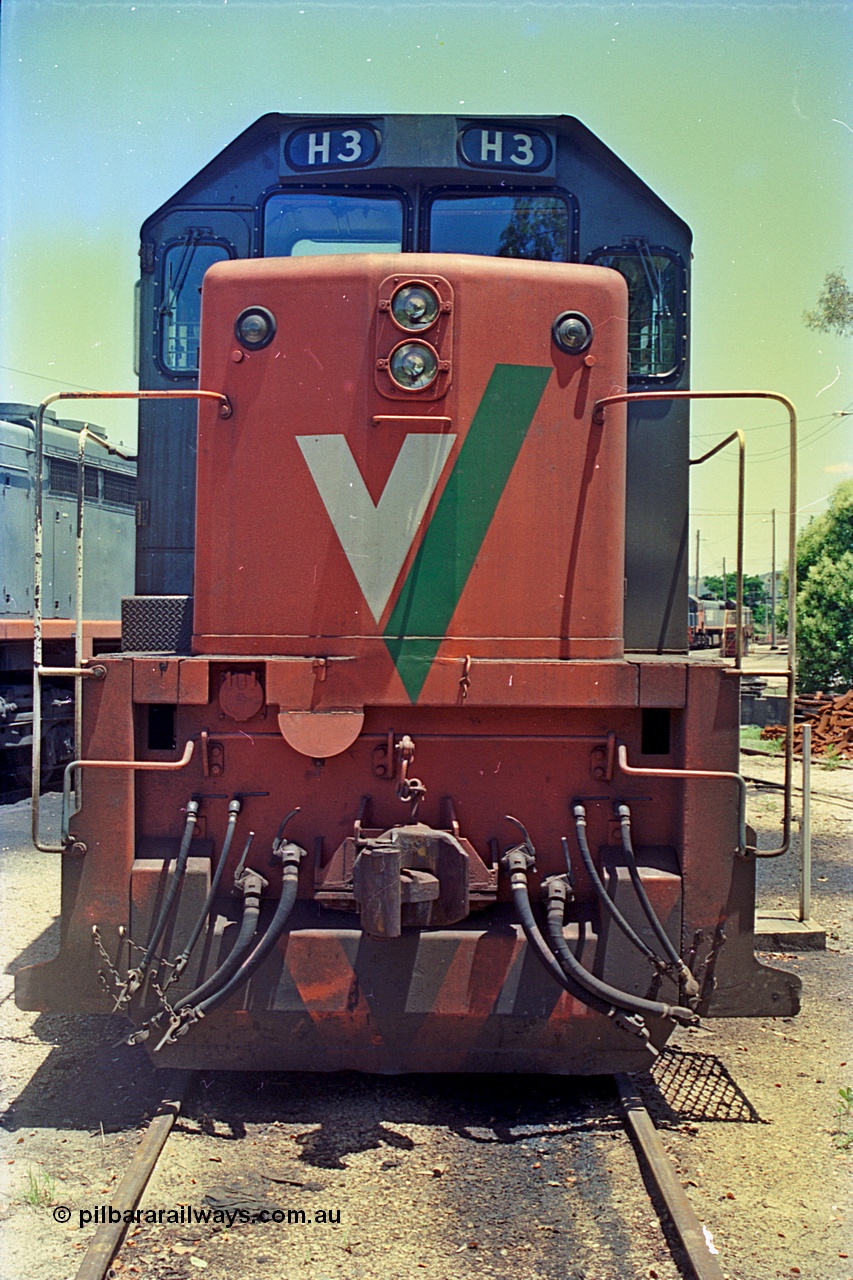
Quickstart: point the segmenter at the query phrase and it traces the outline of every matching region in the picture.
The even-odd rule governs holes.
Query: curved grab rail
[[[606,406],[613,404],[651,401],[707,399],[769,399],[784,405],[789,417],[789,509],[788,532],[788,629],[787,662],[788,701],[786,723],[784,802],[782,843],[778,849],[759,852],[758,857],[777,857],[789,851],[791,840],[793,785],[794,694],[796,683],[796,600],[797,586],[796,543],[797,487],[797,416],[795,407],[790,399],[780,393],[760,390],[726,391],[687,391],[619,392],[596,401],[593,407],[593,422],[604,425]],[[739,532],[737,612],[738,625],[742,612],[742,538]],[[737,660],[736,671],[741,674],[741,662]],[[729,441],[723,441],[713,452]]]
[[[229,418],[233,410],[225,393],[204,390],[138,391],[65,391],[53,393],[40,402],[36,413],[34,429],[35,479],[33,631],[33,726],[31,799],[33,844],[41,851],[62,852],[61,847],[46,845],[40,839],[41,718],[41,676],[49,671],[43,665],[43,604],[42,600],[43,566],[44,440],[44,414],[50,405],[61,400],[216,399],[219,403],[221,417]],[[127,456],[109,441],[92,430],[87,422],[78,435],[77,546],[75,561],[76,591],[74,644],[76,665],[66,673],[75,678],[75,750],[80,746],[81,682],[85,675],[82,656],[82,539],[83,517],[83,469],[86,440],[123,457]]]
[[[37,845],[42,851],[53,852],[63,852],[70,842],[70,808],[71,778],[75,770],[85,768],[99,768],[124,769],[132,771],[174,771],[187,767],[192,757],[195,746],[195,739],[188,739],[181,758],[176,761],[132,761],[93,759],[76,759],[67,764],[64,771],[61,831],[62,844],[58,846]]]

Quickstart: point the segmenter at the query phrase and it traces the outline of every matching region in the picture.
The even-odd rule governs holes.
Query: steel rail
[[[98,1226],[76,1274],[76,1280],[104,1280],[127,1231],[132,1213],[136,1209],[172,1128],[180,1113],[185,1096],[194,1077],[195,1072],[179,1072],[169,1096],[162,1101],[141,1140],[130,1165],[121,1180],[109,1205],[120,1212],[120,1220],[116,1223],[105,1223]]]
[[[725,1274],[711,1251],[705,1232],[678,1178],[651,1118],[628,1076],[618,1072],[614,1077],[627,1124],[637,1144],[686,1254],[696,1280],[725,1280]]]

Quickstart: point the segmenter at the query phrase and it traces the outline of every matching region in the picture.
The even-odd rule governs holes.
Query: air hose
[[[658,973],[666,973],[670,967],[670,962],[664,960],[643,941],[622,914],[607,892],[593,861],[586,836],[586,813],[582,804],[576,803],[573,809],[578,845],[583,863],[599,901],[626,937],[646,958]]]
[[[115,1011],[120,1010],[141,986],[145,975],[155,955],[157,947],[163,935],[185,874],[192,839],[199,809],[199,800],[192,798],[187,802],[185,827],[179,851],[157,919],[149,936],[145,951],[138,965],[128,973],[116,1002]]]
[[[629,807],[624,802],[616,805],[616,814],[620,822],[621,836],[624,859],[638,899],[653,931],[669,959],[673,968],[678,974],[689,1000],[696,1001],[700,993],[699,984],[673,945],[655,912],[648,898],[639,873],[633,849],[631,834],[631,816]]]
[[[237,819],[240,813],[242,805],[239,798],[235,797],[229,804],[227,829],[219,859],[211,883],[209,892],[184,950],[176,960],[169,979],[169,984],[178,980],[186,966],[212,908],[227,861],[236,828]]]
[[[283,845],[280,854],[283,863],[282,874],[282,890],[274,916],[267,929],[250,954],[226,984],[194,1006],[194,1013],[199,1017],[205,1016],[243,986],[259,968],[283,933],[296,900],[298,886],[299,864],[306,855],[306,851],[295,844]]]
[[[260,913],[261,894],[267,883],[263,878],[249,870],[234,882],[243,894],[243,909],[239,931],[234,944],[225,959],[208,979],[176,1002],[174,1007],[164,1003],[155,1015],[127,1038],[126,1043],[132,1045],[140,1043],[148,1038],[152,1030],[162,1025],[167,1014],[172,1018],[167,1038],[172,1036],[174,1028],[180,1025],[189,1015],[192,1006],[212,993],[219,986],[228,980],[238,967],[254,941]]]
[[[274,916],[263,935],[248,955],[224,983],[220,980],[216,989],[198,999],[199,992],[184,999],[195,1001],[192,1005],[179,1002],[169,1030],[156,1047],[155,1052],[185,1033],[193,1023],[206,1016],[246,984],[261,965],[283,934],[296,900],[300,862],[307,852],[295,844],[282,842],[279,836],[274,844],[274,853],[283,863],[281,892]],[[205,983],[198,991],[202,991],[209,985]]]
[[[562,970],[590,993],[602,1000],[610,1002],[622,1010],[643,1016],[667,1017],[683,1025],[696,1025],[700,1019],[689,1009],[640,997],[611,986],[587,971],[572,953],[563,934],[564,910],[570,891],[565,877],[555,876],[545,882],[548,903],[547,926],[552,950]]]
[[[262,877],[250,871],[245,873],[238,885],[244,894],[243,909],[240,927],[235,943],[222,963],[200,986],[177,1001],[174,1007],[175,1012],[196,1004],[212,993],[232,976],[239,966],[255,938],[260,912],[261,895],[266,882]]]
[[[512,895],[522,930],[533,953],[554,980],[575,999],[597,1012],[604,1014],[622,1029],[640,1038],[649,1050],[656,1053],[648,1038],[648,1031],[642,1018],[627,1012],[613,1002],[593,993],[563,970],[545,941],[534,918],[529,897],[527,871],[533,864],[533,850],[529,842],[509,850],[502,860],[502,865],[510,872]]]

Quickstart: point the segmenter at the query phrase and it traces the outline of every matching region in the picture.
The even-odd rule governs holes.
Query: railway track
[[[650,1115],[630,1077],[618,1075],[611,1078],[619,1104],[619,1118],[634,1147],[639,1167],[635,1169],[636,1196],[645,1197],[662,1217],[664,1233],[672,1248],[673,1274],[688,1280],[724,1280],[724,1274],[714,1254],[711,1239],[692,1208]],[[187,1072],[177,1075],[144,1134],[130,1164],[110,1200],[109,1220],[99,1222],[76,1275],[76,1280],[106,1280],[121,1273],[114,1267],[132,1224],[145,1221],[152,1211],[140,1210],[140,1202],[166,1150],[165,1162],[169,1157],[167,1140],[182,1112],[183,1104],[199,1077]],[[230,1204],[220,1196],[220,1210],[228,1215],[237,1215],[243,1206],[243,1222],[255,1219],[259,1202],[251,1196],[233,1192]],[[126,1266],[137,1275],[140,1270],[129,1257],[120,1264],[122,1275]],[[189,1263],[204,1270],[209,1263],[192,1254]],[[299,1179],[273,1178],[269,1181],[300,1186]],[[654,1276],[663,1274],[651,1264],[640,1274]],[[587,1272],[582,1268],[571,1275],[597,1277],[599,1272]],[[445,1170],[435,1168],[432,1177],[440,1177]],[[300,1185],[316,1189],[318,1185],[307,1181]],[[157,1275],[186,1273],[157,1271]],[[468,1242],[468,1251],[478,1247]],[[185,1255],[191,1251],[184,1246],[181,1251]],[[218,1203],[208,1195],[207,1203]],[[386,1275],[404,1274],[389,1270]],[[214,1155],[207,1160],[222,1160]]]

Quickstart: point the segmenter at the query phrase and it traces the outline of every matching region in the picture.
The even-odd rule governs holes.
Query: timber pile
[[[846,693],[833,698],[822,693],[797,696],[795,703],[794,754],[802,754],[803,723],[809,721],[812,727],[812,754],[820,756],[829,753],[845,759],[853,759],[853,688]],[[762,740],[784,740],[786,732],[784,725],[771,725],[762,730],[761,736]]]

